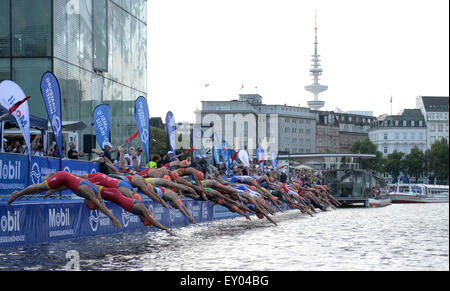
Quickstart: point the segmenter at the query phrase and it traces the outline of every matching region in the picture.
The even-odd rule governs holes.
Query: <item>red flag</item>
[[[284,166],[280,167],[280,169],[281,169],[285,168],[285,164]]]
[[[32,97],[30,96],[29,96],[24,99],[18,102],[9,109],[9,113],[11,114],[16,110],[25,102]]]
[[[237,158],[238,154],[238,152],[236,152],[231,158],[233,161]]]
[[[127,142],[125,143],[128,143],[134,139],[139,135],[139,130],[125,141]]]
[[[393,97],[391,96],[390,102],[392,105],[393,99]]]
[[[264,160],[264,159],[260,160],[256,163],[260,164],[265,161]]]
[[[244,88],[244,82],[241,87],[241,90],[245,89]]]
[[[195,149],[196,148],[192,147],[191,148],[185,151],[184,154],[187,154]]]
[[[205,84],[205,88],[210,86],[210,84]]]

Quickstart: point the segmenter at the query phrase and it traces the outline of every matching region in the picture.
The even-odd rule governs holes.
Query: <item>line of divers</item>
[[[125,210],[138,216],[144,225],[157,227],[175,236],[173,232],[157,221],[142,201],[141,193],[165,207],[178,209],[191,223],[196,224],[194,219],[180,198],[190,198],[195,200],[212,201],[212,206],[221,205],[227,208],[232,212],[240,214],[250,220],[250,215],[254,214],[260,219],[266,218],[272,223],[277,225],[272,216],[278,211],[289,209],[298,209],[301,213],[313,216],[317,209],[325,210],[329,207],[334,209],[341,205],[332,195],[328,193],[326,185],[304,185],[301,180],[279,182],[279,171],[270,171],[262,174],[259,167],[249,167],[249,174],[256,168],[255,176],[243,176],[244,165],[238,163],[233,167],[232,174],[228,176],[222,176],[217,168],[211,165],[206,178],[203,173],[190,166],[190,161],[177,159],[183,154],[172,157],[172,161],[160,168],[148,168],[137,171],[124,166],[124,148],[118,147],[121,159],[119,168],[115,166],[108,158],[103,157],[103,152],[98,153],[101,157],[94,159],[108,168],[110,174],[99,173],[89,174],[79,176],[62,171],[49,174],[42,179],[42,183],[29,186],[22,190],[13,192],[8,202],[8,206],[22,196],[46,192],[44,199],[57,192],[68,189],[82,198],[89,209],[93,210],[97,209],[110,218],[114,226],[121,229],[122,227],[119,221],[108,209],[104,204],[104,200],[115,203]]]

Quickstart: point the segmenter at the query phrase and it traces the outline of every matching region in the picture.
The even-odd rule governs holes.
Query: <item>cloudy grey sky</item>
[[[392,94],[394,114],[404,108],[414,108],[416,95],[435,96],[449,96],[449,0],[321,0],[313,1],[287,0],[149,0],[148,5],[148,94],[151,117],[164,117],[170,109],[178,122],[195,120],[194,110],[201,107],[201,100],[236,100],[239,93],[259,93],[266,104],[282,104],[306,106],[306,102],[312,99],[312,95],[304,90],[304,86],[313,83],[309,72],[314,46],[314,17],[317,10],[319,51],[322,61],[323,74],[321,83],[329,86],[329,90],[319,96],[327,103],[325,109],[331,109],[373,111],[376,116],[390,112],[390,99]]]

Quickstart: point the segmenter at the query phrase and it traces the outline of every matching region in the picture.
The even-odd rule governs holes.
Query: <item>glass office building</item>
[[[40,81],[44,72],[52,71],[58,79],[61,87],[63,121],[83,121],[88,127],[78,133],[78,146],[82,147],[84,134],[94,134],[91,126],[93,109],[100,104],[109,104],[111,112],[111,138],[114,145],[120,144],[137,130],[134,118],[134,101],[140,96],[147,97],[146,73],[147,55],[147,0],[0,0],[0,81],[6,79],[13,80],[21,86],[27,96],[31,96],[29,103],[31,114],[47,119],[47,115],[40,91]]]

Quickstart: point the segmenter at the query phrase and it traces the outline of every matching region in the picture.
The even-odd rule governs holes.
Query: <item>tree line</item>
[[[364,169],[370,169],[382,174],[389,174],[396,180],[401,174],[405,174],[410,177],[416,182],[421,178],[428,178],[431,183],[435,180],[442,182],[448,183],[449,175],[449,146],[448,141],[444,138],[434,143],[431,148],[423,152],[416,146],[407,154],[395,150],[385,158],[379,150],[377,150],[377,146],[371,142],[369,138],[362,141],[358,141],[354,143],[351,149],[351,153],[370,154],[376,155],[376,159],[364,160],[362,165]]]

